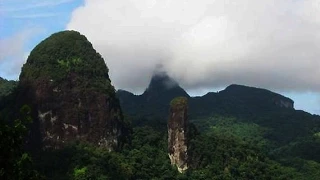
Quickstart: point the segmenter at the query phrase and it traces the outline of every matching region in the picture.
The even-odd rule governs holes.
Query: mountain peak
[[[95,145],[102,146],[111,150],[118,148],[121,142],[119,141],[125,134],[125,127],[123,122],[121,108],[115,95],[114,88],[111,83],[108,74],[108,69],[103,58],[93,47],[86,37],[75,31],[61,31],[50,36],[37,45],[31,52],[21,71],[19,85],[20,88],[18,97],[24,97],[19,99],[19,103],[26,104],[34,106],[32,116],[35,122],[33,134],[37,133],[41,135],[30,135],[30,143],[41,145],[45,148],[49,148],[58,149],[73,141],[84,141]],[[33,144],[29,147],[35,147]]]
[[[163,91],[171,89],[177,87],[179,87],[178,83],[173,79],[170,77],[165,73],[157,73],[152,76],[152,77],[149,85],[146,91],[150,91],[154,90]]]
[[[189,97],[189,96],[185,90],[181,88],[177,82],[173,79],[166,74],[168,73],[162,72],[160,73],[155,73],[152,77],[148,87],[142,95],[143,96],[147,97],[148,100],[160,97],[164,97],[173,98],[177,96],[180,96]]]

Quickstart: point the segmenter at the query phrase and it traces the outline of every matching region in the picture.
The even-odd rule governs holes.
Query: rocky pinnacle
[[[170,113],[168,123],[168,151],[170,160],[172,165],[176,165],[178,169],[179,172],[181,173],[188,169],[188,155],[187,151],[188,147],[187,142],[187,126],[188,122],[187,115],[187,111],[188,107],[187,98],[183,97],[177,97],[172,100],[170,104]]]

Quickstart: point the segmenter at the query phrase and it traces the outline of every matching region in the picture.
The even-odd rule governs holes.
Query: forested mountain
[[[213,113],[225,114],[226,113],[232,114],[249,115],[269,111],[281,111],[285,108],[289,109],[293,109],[294,103],[292,100],[279,94],[263,89],[238,85],[229,85],[226,89],[216,93],[210,92],[201,97],[190,97],[185,90],[180,87],[179,84],[165,74],[155,74],[152,78],[150,84],[143,94],[139,95],[135,95],[125,90],[118,90],[117,95],[120,99],[122,107],[126,113],[131,116],[135,116],[157,118],[166,118],[168,103],[175,97],[180,96],[187,97],[190,101],[190,117],[196,117],[202,114],[206,116]],[[166,84],[172,84],[169,86]]]
[[[164,73],[158,73],[152,77],[149,85],[143,94],[138,95],[122,90],[115,92],[108,74],[108,69],[101,56],[94,49],[86,37],[75,31],[63,31],[50,36],[34,48],[23,67],[20,76],[19,82],[0,80],[0,179],[73,179],[77,180],[92,179],[212,179],[226,180],[233,179],[281,179],[285,180],[298,179],[318,179],[320,175],[320,117],[303,111],[296,111],[292,100],[279,94],[263,89],[238,85],[231,85],[219,92],[212,92],[200,97],[192,97],[174,80]],[[177,168],[172,162],[180,164]],[[30,143],[36,140],[40,143]]]
[[[189,121],[194,124],[202,135],[206,134],[203,138],[209,137],[213,135],[228,137],[231,141],[227,143],[236,142],[243,142],[250,146],[257,148],[259,153],[265,154],[265,156],[276,161],[283,165],[290,165],[289,169],[299,167],[303,164],[314,163],[318,168],[320,161],[318,154],[320,153],[320,140],[319,136],[320,128],[320,116],[316,115],[312,115],[306,112],[294,109],[294,103],[291,99],[265,89],[251,87],[239,85],[230,85],[226,89],[219,92],[210,92],[203,96],[199,97],[191,97],[176,83],[175,86],[166,87],[167,79],[174,82],[171,78],[162,79],[156,74],[152,78],[149,86],[153,84],[166,90],[162,93],[169,97],[173,89],[182,89],[175,92],[174,96],[180,96],[187,97],[189,102]],[[139,126],[147,125],[164,129],[168,118],[168,107],[170,100],[165,98],[156,99],[159,103],[154,104],[146,99],[144,95],[136,95],[119,89],[117,93],[124,113],[130,117],[134,125]],[[309,175],[313,177],[313,170]],[[308,170],[299,169],[303,172]],[[162,74],[159,76],[167,76]],[[301,176],[300,179],[305,179]]]
[[[108,75],[108,69],[101,55],[94,50],[91,44],[86,37],[75,31],[63,31],[54,34],[39,43],[31,52],[25,64],[23,65],[18,84],[11,94],[3,99],[0,117],[3,130],[15,128],[14,120],[19,118],[19,121],[23,121],[19,114],[20,107],[28,107],[28,119],[33,120],[31,124],[23,124],[23,127],[28,129],[25,139],[24,147],[32,153],[37,154],[42,150],[62,149],[72,143],[77,141],[94,145],[105,148],[109,152],[120,148],[127,141],[129,128],[124,121],[120,105]],[[4,172],[5,179],[10,178],[6,176],[6,172]]]
[[[31,52],[25,64],[23,65],[19,81],[19,90],[18,94],[21,98],[19,103],[30,105],[32,109],[32,116],[34,119],[34,123],[39,124],[34,129],[39,131],[41,148],[52,148],[57,149],[62,147],[69,142],[77,140],[90,142],[97,145],[104,146],[110,150],[117,149],[126,132],[121,110],[118,100],[115,96],[115,91],[111,83],[108,73],[108,69],[101,55],[97,53],[86,37],[75,31],[64,31],[53,34],[38,44]],[[30,137],[30,142],[34,139]]]
[[[135,115],[141,117],[153,117],[162,118],[164,121],[166,118],[168,113],[169,103],[173,98],[180,96],[189,97],[186,91],[181,88],[176,81],[171,78],[165,73],[160,73],[153,76],[148,86],[144,92],[140,95],[135,95],[127,91],[121,90],[117,90],[117,95],[121,101],[121,107],[125,110],[127,115],[133,116]]]

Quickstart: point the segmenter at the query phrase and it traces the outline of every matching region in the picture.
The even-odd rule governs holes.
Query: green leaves
[[[93,48],[91,43],[86,38],[86,37],[75,31],[64,31],[53,34],[36,46],[32,51],[22,69],[20,80],[35,80],[39,78],[47,78],[47,80],[52,80],[58,84],[62,80],[67,79],[70,74],[74,73],[83,78],[83,81],[87,81],[90,79],[89,83],[95,84],[93,83],[99,82],[100,84],[99,88],[103,89],[104,84],[111,84],[106,80],[110,80],[108,74],[108,69],[102,57]],[[104,78],[105,82],[96,81],[96,78]]]
[[[0,175],[1,179],[43,179],[39,175],[33,168],[33,164],[31,159],[29,155],[25,153],[22,147],[28,131],[27,127],[32,121],[30,114],[31,110],[29,106],[25,105],[20,109],[20,118],[12,122],[7,122],[1,119],[0,120],[0,161],[1,159],[0,166]]]
[[[13,92],[14,88],[16,88],[17,84],[17,82],[15,81],[9,81],[4,79],[0,77],[0,102],[2,98],[8,95]]]
[[[74,58],[70,59],[62,60],[57,60],[58,64],[59,64],[60,68],[64,69],[66,73],[72,72],[76,72],[80,70],[78,69],[81,69],[81,65],[82,61],[80,58]]]
[[[176,107],[178,108],[182,106],[182,107],[186,107],[188,104],[187,100],[188,101],[186,97],[177,97],[175,98],[170,102],[170,106],[172,107]]]
[[[77,180],[86,179],[86,175],[88,168],[86,167],[82,167],[84,168],[75,168],[74,171],[73,175],[75,180]]]

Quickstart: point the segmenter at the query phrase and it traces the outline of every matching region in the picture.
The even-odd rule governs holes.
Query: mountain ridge
[[[264,135],[271,141],[277,144],[285,144],[297,138],[311,135],[309,130],[314,126],[317,127],[320,122],[320,116],[315,115],[299,110],[294,110],[294,100],[266,89],[234,84],[227,86],[224,90],[217,92],[210,92],[202,96],[191,97],[176,83],[175,87],[184,91],[179,91],[171,94],[170,89],[162,92],[168,98],[163,98],[159,95],[153,97],[159,97],[151,101],[147,101],[145,94],[135,95],[127,91],[117,90],[117,97],[119,98],[121,106],[125,115],[131,117],[134,125],[147,125],[150,123],[155,123],[165,128],[168,115],[169,104],[172,99],[179,96],[186,97],[189,102],[189,108],[188,115],[190,118],[190,122],[194,123],[201,131],[207,130],[216,124],[216,117],[235,117],[239,122],[248,123],[253,123],[270,130]]]
[[[154,105],[161,109],[161,106],[168,106],[167,104],[174,98],[179,96],[186,97],[191,100],[191,104],[198,104],[199,101],[208,102],[213,105],[217,104],[220,100],[221,101],[232,98],[237,100],[241,103],[248,102],[253,103],[257,103],[253,101],[260,101],[264,103],[268,103],[262,108],[274,108],[278,107],[285,108],[294,109],[294,101],[291,99],[280,94],[265,89],[241,85],[236,84],[232,84],[228,86],[223,90],[218,92],[209,92],[202,96],[191,97],[179,84],[165,73],[162,72],[161,74],[154,74],[151,79],[149,84],[145,91],[141,95],[136,95],[128,91],[119,89],[116,93],[120,100],[121,106],[130,114],[135,112],[130,110],[135,106],[143,108],[147,108]],[[139,110],[137,114],[141,114]],[[168,87],[167,84],[172,85]]]
[[[1,145],[1,160],[5,159],[7,163],[1,163],[0,172],[8,173],[8,179],[22,179],[14,176],[29,176],[28,172],[33,172],[31,160],[22,149],[24,132],[34,132],[23,124],[32,117],[40,130],[39,134],[33,133],[33,137],[43,137],[48,148],[40,148],[32,155],[37,170],[49,179],[250,179],[317,179],[320,175],[320,116],[314,115],[294,109],[294,102],[289,98],[265,89],[232,84],[219,92],[210,92],[200,97],[192,97],[173,79],[164,73],[157,73],[152,77],[149,85],[141,95],[135,95],[127,91],[120,90],[115,93],[108,74],[108,69],[100,55],[92,47],[85,37],[76,32],[67,32],[57,33],[40,43],[30,55],[22,71],[18,87],[13,87],[12,91],[0,104],[0,113]],[[24,106],[20,110],[21,116],[14,117],[19,111],[12,107],[20,108],[26,102],[31,108]],[[124,142],[118,152],[109,147]],[[181,174],[176,170],[187,170]],[[171,166],[177,164],[178,168]],[[116,97],[120,97],[120,103]],[[16,103],[17,99],[22,101]]]

